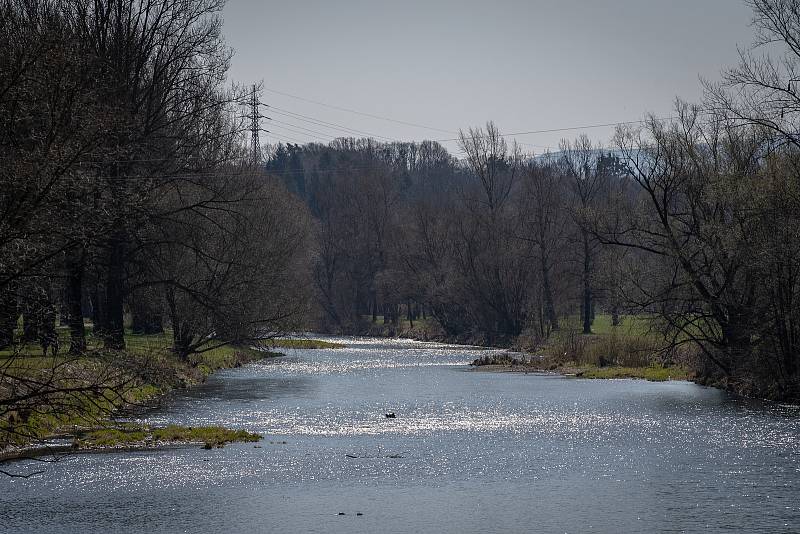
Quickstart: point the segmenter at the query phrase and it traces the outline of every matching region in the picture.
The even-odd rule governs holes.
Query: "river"
[[[75,454],[44,467],[45,473],[29,479],[0,478],[0,532],[106,533],[117,532],[173,533],[414,532],[484,533],[489,532],[800,532],[800,408],[738,399],[720,391],[684,382],[651,383],[633,380],[585,380],[533,374],[475,372],[466,366],[481,350],[429,343],[346,338],[347,349],[287,351],[288,355],[217,373],[202,386],[170,395],[161,406],[140,416],[149,424],[224,425],[262,433],[266,438],[260,444],[235,444],[212,450],[190,447],[135,452]],[[19,470],[41,467],[17,463]]]

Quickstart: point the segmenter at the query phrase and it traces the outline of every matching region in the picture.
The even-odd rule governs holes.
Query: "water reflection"
[[[93,532],[124,531],[252,532],[257,531],[318,532],[561,532],[800,531],[800,508],[798,504],[800,424],[797,408],[733,399],[723,392],[680,382],[656,384],[637,381],[590,381],[544,376],[466,372],[466,364],[482,352],[478,349],[412,342],[349,338],[349,349],[291,351],[287,356],[220,373],[202,387],[173,395],[160,407],[139,417],[151,423],[224,424],[266,434],[258,449],[247,443],[210,451],[193,448],[112,455],[76,455],[53,466],[38,480],[0,480],[0,524],[10,532]],[[396,420],[383,417],[389,411],[397,413]]]
[[[309,377],[283,377],[279,378],[263,377],[240,376],[226,372],[212,377],[204,384],[185,392],[181,392],[173,398],[167,399],[165,405],[168,410],[175,410],[175,404],[187,399],[207,401],[223,401],[272,400],[282,396],[308,395],[313,394],[317,381]]]

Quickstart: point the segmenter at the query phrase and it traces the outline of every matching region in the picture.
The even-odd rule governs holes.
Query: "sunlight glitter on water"
[[[316,350],[313,354],[314,358],[308,358],[309,351],[300,349],[285,349],[286,357],[276,360],[266,360],[253,364],[257,367],[268,368],[276,372],[290,374],[307,374],[318,375],[347,373],[355,371],[408,368],[432,366],[466,366],[483,354],[505,352],[499,349],[488,349],[457,347],[436,343],[425,343],[414,341],[394,340],[387,346],[375,347],[375,340],[359,339],[351,341],[348,337],[348,343],[352,342],[354,346],[347,345],[346,357],[342,357],[342,349]]]
[[[316,375],[349,373],[355,371],[408,368],[432,366],[466,366],[473,360],[467,359],[447,362],[395,360],[377,359],[353,359],[345,362],[337,361],[286,361],[281,364],[279,372],[289,374],[309,374]]]
[[[158,407],[139,416],[148,424],[222,425],[262,433],[265,440],[206,451],[196,446],[154,451],[71,456],[54,466],[39,480],[14,480],[0,495],[0,524],[14,532],[110,532],[123,521],[152,533],[193,532],[251,532],[263,527],[282,532],[369,532],[444,531],[453,533],[503,531],[584,532],[589,524],[604,532],[708,531],[789,532],[800,522],[796,496],[800,482],[800,424],[796,408],[734,399],[719,391],[684,382],[597,381],[538,375],[468,372],[466,364],[485,353],[484,349],[400,340],[322,338],[348,344],[347,349],[287,350],[287,355],[220,372],[196,388],[174,392]],[[357,522],[352,524],[336,515],[343,509]],[[424,515],[412,530],[408,520]],[[358,520],[352,510],[366,512]]]
[[[284,413],[258,419],[256,425],[263,426],[265,434],[276,435],[342,436],[403,434],[416,436],[441,432],[457,432],[484,433],[502,431],[517,433],[529,433],[570,434],[587,430],[598,431],[603,428],[627,424],[642,427],[660,424],[655,421],[634,420],[605,415],[591,414],[573,414],[567,415],[553,412],[545,414],[510,414],[497,411],[473,411],[466,413],[462,411],[459,415],[445,413],[403,416],[397,419],[369,418],[359,414],[351,414],[350,418],[339,423],[326,418],[309,420],[307,414],[295,415]]]

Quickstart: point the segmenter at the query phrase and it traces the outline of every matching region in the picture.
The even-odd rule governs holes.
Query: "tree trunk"
[[[99,279],[97,276],[93,276],[93,282],[90,287],[89,299],[91,304],[91,319],[93,324],[92,333],[95,338],[102,338],[103,334],[103,327],[105,323],[105,315],[103,312],[103,297],[104,292]]]
[[[166,293],[165,298],[169,312],[169,317],[172,329],[173,337],[173,352],[179,359],[184,360],[188,359],[191,336],[187,329],[179,318],[176,305],[173,291],[169,288]]]
[[[109,245],[107,273],[104,304],[105,318],[103,329],[103,339],[105,348],[120,350],[125,348],[124,334],[123,287],[124,270],[123,259],[123,247],[121,239],[113,239]]]
[[[191,343],[191,336],[187,333],[183,332],[181,328],[173,329],[173,352],[178,358],[184,361],[188,359]]]
[[[56,309],[54,303],[49,299],[40,307],[40,313],[38,339],[39,343],[42,348],[43,355],[46,356],[49,348],[53,356],[57,355],[59,348],[59,340],[56,325]]]
[[[558,331],[559,327],[558,318],[555,311],[552,292],[549,277],[549,270],[546,259],[542,254],[541,263],[541,267],[543,286],[543,294],[544,314],[550,326],[551,331]]]
[[[544,305],[541,298],[539,300],[537,310],[537,320],[539,331],[539,335],[540,339],[546,339],[545,324],[545,318]]]
[[[74,355],[82,354],[87,348],[82,309],[83,277],[86,253],[82,246],[80,250],[71,252],[67,264],[65,295],[65,319],[70,331],[70,343],[69,354]]]
[[[18,316],[17,297],[11,288],[7,286],[0,292],[0,349],[3,349],[13,344],[14,340],[14,330],[16,326]]]
[[[582,310],[583,328],[583,334],[591,334],[592,314],[592,294],[590,281],[591,275],[590,246],[588,234],[585,230],[582,232],[584,253],[583,272],[582,280],[583,284]]]
[[[739,370],[749,357],[752,347],[750,328],[751,322],[747,320],[748,314],[737,310],[733,312],[729,310],[729,314],[727,323],[722,324],[723,340],[725,344],[724,352],[730,374],[735,376]]]

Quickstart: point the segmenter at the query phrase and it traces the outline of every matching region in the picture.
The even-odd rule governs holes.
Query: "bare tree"
[[[582,135],[575,142],[561,141],[561,160],[562,172],[569,181],[571,193],[570,211],[572,215],[573,222],[578,234],[578,239],[582,290],[581,299],[581,320],[584,335],[591,333],[591,326],[593,321],[594,299],[592,278],[596,268],[595,263],[598,243],[590,231],[586,222],[586,215],[594,206],[604,184],[603,168],[599,165],[600,150],[591,143],[587,136]]]
[[[754,194],[764,155],[764,138],[757,129],[737,127],[736,123],[702,119],[701,108],[678,103],[679,120],[670,124],[652,118],[645,129],[621,129],[618,135],[619,146],[630,166],[631,174],[641,186],[642,193],[630,207],[625,222],[607,225],[604,241],[645,251],[659,257],[639,279],[640,305],[644,310],[657,313],[663,322],[668,339],[673,345],[691,343],[701,349],[705,355],[730,380],[741,380],[756,371],[752,358],[761,336],[757,318],[759,288],[763,282],[754,249],[759,217],[752,203],[758,197]]]
[[[528,265],[529,251],[520,250],[519,241],[513,237],[519,234],[520,221],[515,215],[510,198],[518,186],[518,178],[521,171],[521,153],[515,144],[510,150],[502,136],[493,123],[488,123],[485,129],[471,129],[468,134],[461,131],[460,143],[467,156],[468,169],[473,181],[466,184],[462,192],[463,205],[457,225],[458,246],[454,249],[456,262],[466,284],[465,290],[470,294],[472,316],[489,343],[515,337],[521,333],[528,321],[532,272]]]
[[[797,90],[800,79],[800,3],[796,0],[745,0],[753,10],[753,25],[756,31],[756,38],[752,48],[739,51],[739,65],[724,71],[722,83],[705,82],[709,112],[728,115],[732,119],[743,123],[763,126],[774,133],[777,140],[800,147],[800,139],[797,135],[800,125],[800,95]],[[776,47],[780,49],[779,54],[774,54]]]
[[[523,177],[523,189],[520,197],[519,216],[525,223],[525,232],[517,238],[533,243],[535,247],[535,259],[539,264],[542,296],[542,309],[545,320],[540,322],[540,335],[546,338],[549,332],[544,331],[545,321],[551,331],[559,330],[559,322],[555,304],[553,279],[556,269],[563,269],[563,262],[558,261],[564,251],[569,225],[566,216],[568,214],[566,192],[561,175],[555,163],[545,159],[541,161],[532,160],[527,163]]]

